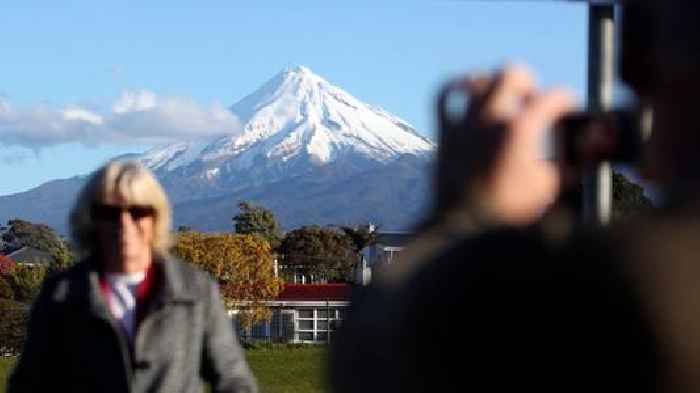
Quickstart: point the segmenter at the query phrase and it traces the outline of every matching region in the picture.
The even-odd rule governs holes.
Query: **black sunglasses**
[[[155,209],[151,206],[136,205],[126,206],[119,206],[102,204],[92,205],[91,212],[91,216],[94,220],[116,222],[120,220],[122,212],[127,211],[133,220],[138,220],[147,217],[151,217],[155,216]]]

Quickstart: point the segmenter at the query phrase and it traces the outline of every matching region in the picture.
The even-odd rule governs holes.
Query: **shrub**
[[[7,277],[2,277],[4,276],[0,275],[0,299],[14,300],[14,292],[11,286],[8,281]]]
[[[28,306],[12,300],[4,299],[0,299],[0,315],[3,315],[0,319],[0,355],[9,354],[15,355],[20,353],[24,344],[26,333],[26,327],[29,311]]]
[[[39,266],[26,266],[18,265],[11,274],[6,276],[8,282],[14,294],[14,300],[20,302],[31,303],[38,294],[48,271],[47,268]]]

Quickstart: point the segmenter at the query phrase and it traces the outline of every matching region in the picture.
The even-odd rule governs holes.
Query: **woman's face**
[[[154,236],[154,219],[155,211],[152,206],[134,205],[129,205],[122,196],[118,196],[107,203],[95,206],[93,210],[93,218],[97,228],[98,238],[103,260],[108,271],[122,272],[127,273],[143,271],[147,269],[151,262],[152,256],[152,248]]]

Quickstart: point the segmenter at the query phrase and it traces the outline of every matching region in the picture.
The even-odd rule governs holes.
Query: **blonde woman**
[[[202,379],[210,383],[214,392],[256,392],[257,388],[224,309],[216,284],[207,276],[193,267],[169,257],[171,213],[166,195],[152,173],[138,163],[114,161],[94,172],[80,194],[70,217],[71,234],[83,260],[70,269],[47,281],[32,310],[26,345],[8,385],[9,393],[49,391],[86,392],[202,392]]]

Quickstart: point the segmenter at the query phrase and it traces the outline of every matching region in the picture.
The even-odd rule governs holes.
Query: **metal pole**
[[[614,5],[590,4],[589,9],[589,38],[588,69],[588,110],[593,111],[602,111],[611,107],[613,95],[614,71]],[[612,171],[610,163],[605,162],[593,169],[584,176],[583,215],[585,221],[591,224],[608,225],[612,211]]]

